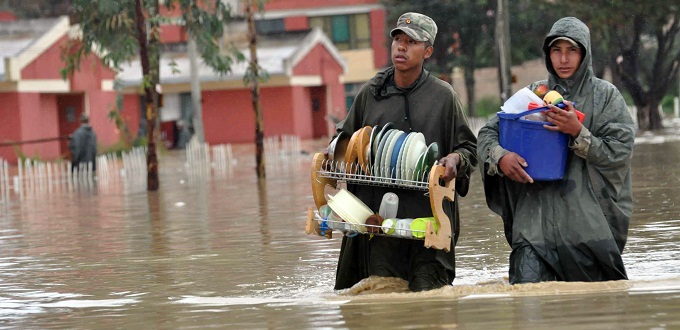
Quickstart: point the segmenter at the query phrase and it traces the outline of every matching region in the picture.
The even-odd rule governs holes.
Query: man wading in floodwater
[[[511,284],[554,280],[567,281],[595,281],[618,280],[627,278],[621,255],[625,245],[632,211],[631,174],[630,168],[634,142],[635,127],[624,100],[618,89],[608,82],[594,77],[592,69],[590,35],[588,27],[577,18],[568,17],[556,21],[543,44],[549,79],[528,86],[532,91],[539,84],[547,84],[550,90],[557,90],[564,98],[565,110],[551,105],[546,120],[554,126],[547,128],[570,135],[568,160],[564,179],[555,181],[535,181],[525,172],[526,161],[516,153],[503,149],[499,143],[499,119],[495,116],[478,133],[478,150],[487,203],[491,210],[500,215],[504,221],[506,238],[511,246],[509,274]],[[574,102],[585,115],[585,121],[581,125],[575,112]]]

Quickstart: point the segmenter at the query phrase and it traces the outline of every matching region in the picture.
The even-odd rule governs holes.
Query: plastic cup
[[[379,209],[379,215],[384,219],[392,219],[396,218],[397,214],[399,199],[396,194],[391,192],[386,192],[383,197]]]
[[[393,235],[395,232],[396,224],[396,220],[394,219],[385,219],[382,223],[381,228],[383,233],[389,235]]]
[[[329,205],[325,204],[319,208],[319,213],[320,217],[324,219],[328,219],[332,211]]]
[[[428,222],[432,223],[433,229],[434,227],[435,232],[439,229],[436,220],[432,217],[427,217],[425,218],[417,218],[412,221],[410,226],[412,237],[420,238],[424,238],[427,228],[427,224]]]
[[[396,226],[395,230],[396,234],[402,237],[410,237],[412,236],[410,228],[411,224],[412,223],[414,219],[401,219],[396,222]]]
[[[334,212],[332,210],[328,217],[326,222],[328,227],[334,229],[342,229],[344,228],[343,219],[338,215]]]

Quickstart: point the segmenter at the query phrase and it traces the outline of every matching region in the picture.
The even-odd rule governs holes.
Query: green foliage
[[[594,66],[601,65],[609,67],[615,76],[615,81],[621,81],[621,85],[630,95],[635,105],[640,109],[655,111],[655,105],[660,103],[665,95],[676,87],[680,66],[680,6],[677,1],[653,0],[649,1],[607,0],[572,0],[567,3],[559,2],[553,3],[556,11],[568,11],[570,15],[578,17],[590,26],[594,56]]]
[[[667,114],[673,114],[674,112],[674,99],[678,96],[676,95],[666,95],[661,102],[661,106],[664,113]]]
[[[120,69],[122,63],[131,59],[138,53],[137,33],[134,20],[136,16],[134,9],[135,5],[134,0],[104,1],[78,0],[72,0],[72,8],[82,31],[81,41],[72,43],[71,53],[67,55],[67,65],[66,70],[61,72],[64,76],[78,69],[80,61],[83,56],[94,52],[99,55],[104,64],[115,69]]]
[[[485,97],[480,99],[475,102],[475,116],[485,118],[496,114],[500,109],[501,104],[500,103],[500,99],[496,97]]]
[[[98,149],[98,154],[102,155],[103,154],[116,154],[117,156],[121,156],[123,152],[128,152],[132,149],[133,145],[132,147],[127,141],[122,138],[121,139],[112,145],[106,146],[99,146]]]
[[[478,68],[496,66],[497,60],[494,52],[495,46],[495,15],[497,2],[485,0],[437,1],[425,2],[414,0],[382,0],[389,10],[387,21],[387,30],[391,30],[399,15],[405,12],[412,11],[420,12],[433,18],[438,26],[439,30],[435,44],[435,52],[427,64],[433,72],[450,72],[453,67],[465,67]],[[556,18],[556,12],[551,7],[540,1],[529,0],[508,1],[510,19],[511,43],[511,49],[513,64],[543,56],[541,46],[545,35]]]
[[[79,64],[83,56],[93,52],[99,55],[104,64],[116,70],[120,69],[122,64],[136,57],[139,52],[138,32],[135,23],[135,0],[104,1],[72,0],[73,11],[82,30],[81,41],[72,42],[64,52],[66,66],[62,72],[64,77],[79,69]],[[220,39],[224,34],[224,24],[230,20],[229,6],[219,0],[213,3],[194,0],[171,0],[162,2],[169,9],[175,9],[182,14],[176,21],[185,23],[186,30],[195,38],[198,50],[206,64],[222,75],[229,72],[235,60],[243,57],[233,47],[228,54],[221,51]],[[158,3],[153,1],[144,1],[148,15],[145,19],[151,26],[148,32],[153,37],[158,37],[161,31],[157,27],[160,23],[169,21],[167,17],[162,17],[156,12]],[[149,60],[152,68],[158,61],[158,56],[150,56]],[[147,88],[151,82],[146,76],[143,83]]]
[[[238,60],[244,57],[236,48],[231,48],[226,56],[222,51],[222,46],[220,40],[225,33],[224,24],[231,19],[230,12],[230,6],[223,1],[207,2],[202,2],[194,0],[168,0],[165,4],[168,9],[174,9],[178,10],[182,13],[181,20],[184,22],[189,35],[195,38],[198,52],[200,53],[205,63],[212,68],[219,74],[225,74],[230,72],[235,59]]]
[[[510,31],[512,62],[515,64],[519,64],[528,60],[532,60],[538,58],[543,58],[542,44],[553,23],[562,16],[549,5],[540,1],[530,0],[513,1],[508,1],[510,17]]]

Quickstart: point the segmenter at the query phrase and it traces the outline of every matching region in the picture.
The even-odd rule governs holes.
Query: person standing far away
[[[527,87],[532,90],[543,83],[564,97],[565,110],[550,104],[544,128],[569,135],[569,152],[564,179],[552,181],[534,181],[524,169],[529,165],[524,158],[501,147],[499,143],[499,118],[493,118],[478,132],[478,151],[487,204],[491,210],[501,216],[504,223],[505,236],[512,249],[509,261],[509,280],[511,284],[546,281],[602,281],[628,279],[622,258],[632,212],[631,163],[634,144],[635,126],[623,97],[615,85],[593,76],[590,31],[582,21],[573,17],[565,17],[554,23],[543,44],[548,79],[535,82]],[[583,124],[578,120],[575,107],[586,115]]]
[[[447,182],[455,179],[456,193],[464,197],[468,192],[470,175],[476,167],[476,138],[468,125],[467,118],[459,98],[451,85],[430,74],[423,66],[425,60],[431,57],[437,30],[436,24],[430,17],[417,13],[409,12],[400,16],[395,27],[390,33],[392,66],[378,73],[361,88],[345,119],[336,125],[337,133],[344,132],[350,135],[365,126],[382,127],[391,122],[394,128],[406,133],[421,132],[428,144],[437,142],[444,157],[437,162],[445,168],[443,180]],[[451,284],[455,276],[454,247],[459,234],[458,197],[451,202],[445,200],[443,208],[451,222],[452,236],[450,252],[425,247],[423,241],[384,236],[357,235],[353,237],[347,235],[343,237],[336,275],[335,290],[350,288],[369,276],[400,278],[408,282],[409,290],[418,291],[434,289]],[[390,192],[397,194],[399,202],[396,218],[432,217],[433,213],[428,196],[421,191],[399,188],[352,184],[348,184],[348,189],[365,203],[372,211],[377,213],[384,194]]]
[[[84,112],[80,117],[81,126],[70,136],[69,147],[72,157],[71,156],[72,169],[73,171],[77,170],[82,173],[87,167],[90,162],[92,165],[92,172],[96,171],[97,142],[96,135],[89,123],[89,118]]]

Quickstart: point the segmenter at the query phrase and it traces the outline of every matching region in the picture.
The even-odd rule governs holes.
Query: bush
[[[501,104],[500,102],[500,98],[496,97],[485,97],[480,99],[475,102],[475,114],[477,117],[481,117],[485,118],[496,114],[500,109]]]
[[[677,95],[666,95],[663,99],[661,103],[661,106],[664,114],[673,114],[674,112],[674,99]]]

